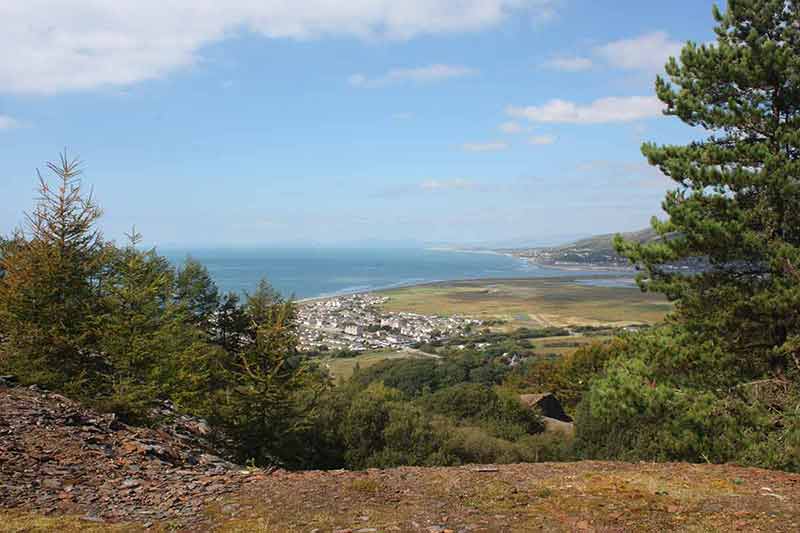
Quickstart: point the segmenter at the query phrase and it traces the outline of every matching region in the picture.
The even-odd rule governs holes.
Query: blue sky
[[[65,147],[85,161],[85,178],[106,211],[101,225],[108,237],[118,238],[135,223],[148,242],[164,245],[280,245],[384,243],[471,243],[537,240],[641,228],[656,214],[669,181],[647,166],[638,149],[643,140],[679,144],[702,134],[661,115],[652,84],[666,57],[677,52],[685,40],[712,41],[711,0],[676,0],[669,2],[562,0],[412,0],[286,1],[141,0],[11,0],[0,4],[0,230],[9,233],[32,203],[36,171]]]

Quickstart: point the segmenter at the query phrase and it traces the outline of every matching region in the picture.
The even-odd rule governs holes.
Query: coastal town
[[[402,312],[398,313],[383,311],[382,306],[388,301],[387,297],[370,294],[357,294],[304,302],[299,307],[298,313],[299,331],[299,346],[302,351],[344,351],[360,352],[379,349],[400,349],[418,344],[460,336],[475,330],[483,324],[481,320],[456,315],[443,317]]]

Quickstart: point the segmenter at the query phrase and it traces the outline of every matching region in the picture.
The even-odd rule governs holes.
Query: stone
[[[6,387],[0,382],[0,447],[3,465],[0,469],[0,502],[4,508],[28,508],[44,514],[68,511],[87,521],[102,521],[151,523],[171,521],[181,525],[204,519],[201,510],[210,503],[220,500],[222,494],[233,492],[257,477],[240,475],[241,467],[232,467],[224,458],[225,451],[194,438],[181,438],[171,426],[154,429],[129,427],[112,416],[97,414],[64,396],[26,387]],[[187,459],[205,454],[216,459],[213,465]],[[186,530],[199,530],[192,527],[182,528]]]

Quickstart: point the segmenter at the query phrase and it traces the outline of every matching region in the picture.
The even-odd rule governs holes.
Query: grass
[[[604,341],[613,338],[610,336],[596,336],[566,336],[550,337],[532,340],[533,350],[536,355],[548,355],[553,354],[563,356],[571,354],[578,348],[585,345]]]
[[[385,310],[396,312],[404,311],[445,316],[457,314],[472,316],[486,320],[499,320],[505,322],[505,328],[556,326],[622,326],[632,324],[649,324],[661,321],[672,306],[660,295],[642,293],[638,288],[604,287],[589,286],[578,284],[573,276],[562,278],[505,280],[479,280],[441,283],[389,290],[382,293],[390,299],[384,306]]]
[[[352,376],[354,369],[358,364],[361,369],[368,368],[384,360],[409,358],[418,356],[407,352],[383,350],[385,351],[376,351],[366,352],[355,357],[339,358],[325,357],[320,359],[322,366],[328,368],[335,381],[341,378],[347,380]]]
[[[208,507],[200,525],[184,527],[184,531],[257,532],[282,533],[347,530],[414,532],[435,531],[515,532],[636,531],[658,533],[665,531],[712,532],[744,531],[793,532],[800,530],[800,503],[794,496],[800,475],[727,465],[710,465],[598,462],[501,465],[477,468],[473,465],[448,468],[403,468],[357,472],[338,471],[278,472]],[[69,532],[143,531],[142,525],[96,524],[73,516],[47,517],[11,511],[0,511],[0,532],[64,531]],[[169,530],[169,524],[156,524],[150,531]]]
[[[123,533],[145,530],[141,525],[96,523],[76,516],[44,516],[32,513],[0,510],[0,533],[33,533],[58,531],[65,533],[104,533],[108,532]],[[150,531],[161,531],[160,527]]]
[[[800,508],[794,499],[786,497],[793,489],[794,480],[783,474],[726,466],[671,464],[582,463],[507,465],[479,472],[474,466],[445,469],[406,468],[361,472],[297,473],[272,481],[267,493],[255,493],[243,501],[243,510],[236,518],[215,520],[220,531],[265,531],[286,532],[346,530],[389,531],[501,531],[518,532],[543,531],[637,531],[650,532],[675,531],[797,531],[800,526]],[[780,500],[765,495],[762,486],[770,486],[785,498]],[[731,481],[740,476],[748,476],[745,482],[737,485]]]

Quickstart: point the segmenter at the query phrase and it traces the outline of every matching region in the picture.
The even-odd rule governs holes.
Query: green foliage
[[[519,391],[543,393],[548,392],[554,393],[566,411],[573,413],[594,380],[603,374],[607,362],[625,353],[632,336],[626,335],[607,340],[580,346],[575,352],[562,357],[536,357],[509,376],[504,382],[507,387]]]
[[[738,451],[746,444],[751,432],[758,432],[759,424],[758,413],[743,402],[716,395],[709,390],[687,387],[678,387],[668,381],[662,382],[652,377],[652,369],[639,358],[617,361],[592,388],[578,410],[576,444],[579,450],[589,457],[658,460],[664,461],[677,460],[723,462],[734,459]]]
[[[437,459],[437,451],[440,445],[429,420],[420,409],[409,403],[403,401],[400,393],[379,383],[375,383],[355,394],[343,415],[340,427],[340,434],[345,450],[344,457],[347,465],[354,468],[398,466],[405,464],[414,465],[435,463]]]
[[[302,443],[300,437],[311,425],[318,397],[325,386],[325,381],[305,362],[296,355],[295,309],[293,303],[284,301],[266,282],[262,282],[256,292],[248,297],[244,308],[251,325],[249,332],[253,337],[237,355],[227,373],[228,386],[221,396],[213,418],[238,444],[238,453],[241,460],[251,459],[258,464],[275,464],[292,465],[302,462]]]
[[[214,320],[214,316],[220,306],[220,299],[217,287],[207,270],[201,263],[189,257],[178,271],[175,280],[175,297],[185,308],[192,324],[207,330]]]
[[[379,381],[402,392],[406,398],[413,398],[427,392],[435,391],[447,386],[462,383],[478,383],[489,386],[501,383],[509,368],[490,354],[464,350],[442,359],[433,358],[393,360],[383,361],[365,370],[360,371],[355,379],[363,385]]]
[[[227,293],[222,297],[216,313],[212,338],[213,342],[221,347],[227,352],[231,354],[238,354],[243,349],[250,325],[248,317],[240,302],[239,296],[234,293]]]
[[[664,328],[626,337],[615,357],[608,362],[604,372],[594,379],[578,407],[576,421],[576,449],[583,457],[634,460],[679,460],[699,462],[738,462],[762,466],[798,469],[798,450],[796,409],[799,404],[796,384],[789,380],[769,378],[758,382],[741,382],[729,356],[712,340],[701,342],[677,326]],[[776,392],[768,397],[753,392],[768,385]]]
[[[240,459],[253,459],[260,464],[274,463],[291,464],[305,460],[299,435],[310,426],[319,394],[328,382],[315,366],[302,361],[296,350],[294,307],[263,281],[243,306],[234,294],[220,299],[215,285],[204,266],[190,259],[177,271],[154,250],[139,250],[140,237],[134,230],[123,248],[104,242],[94,226],[101,213],[90,196],[84,195],[79,179],[79,163],[62,156],[60,163],[47,165],[59,180],[55,189],[40,177],[40,197],[34,212],[28,216],[27,230],[0,241],[0,372],[16,374],[23,383],[32,383],[63,392],[136,423],[151,423],[153,401],[169,399],[186,412],[208,417],[225,430]]]
[[[2,335],[2,365],[5,370],[18,375],[21,380],[68,391],[77,397],[90,395],[105,365],[98,353],[98,335],[95,318],[102,313],[100,283],[107,256],[107,247],[95,225],[101,213],[91,197],[84,194],[80,181],[80,161],[68,159],[65,153],[58,163],[48,163],[48,168],[56,177],[55,187],[39,175],[39,197],[34,211],[28,215],[25,231],[4,242],[0,265],[0,331]]]
[[[686,44],[678,60],[672,58],[665,68],[670,80],[656,79],[657,96],[667,105],[666,114],[712,132],[710,138],[683,146],[659,146],[648,142],[642,149],[647,159],[677,183],[677,189],[668,193],[662,205],[670,220],[652,224],[662,239],[645,245],[617,240],[619,251],[644,268],[639,282],[646,289],[662,292],[676,302],[676,319],[702,339],[714,336],[734,358],[742,379],[755,378],[776,368],[795,364],[784,350],[788,341],[800,334],[800,318],[795,311],[800,305],[800,285],[794,271],[800,263],[800,183],[797,179],[800,139],[800,29],[796,23],[800,15],[800,3],[794,0],[731,0],[724,14],[715,10],[717,42],[709,45]],[[667,265],[691,259],[702,261],[706,268],[690,276]]]
[[[725,14],[715,9],[717,42],[710,45],[686,44],[678,60],[671,59],[665,68],[670,80],[656,79],[657,96],[667,105],[665,113],[712,132],[707,139],[684,146],[643,145],[643,154],[678,186],[666,196],[663,207],[670,219],[652,224],[660,238],[642,244],[616,239],[617,250],[643,269],[638,281],[643,289],[661,292],[676,304],[668,328],[628,337],[618,356],[608,361],[604,373],[592,381],[578,408],[576,444],[582,454],[591,457],[725,462],[730,461],[798,470],[798,408],[800,404],[800,314],[800,271],[800,183],[797,179],[800,148],[800,33],[800,3],[793,0],[729,0]],[[688,271],[674,267],[687,264],[695,267]]]
[[[509,393],[499,393],[494,389],[482,385],[470,383],[462,383],[433,393],[421,400],[427,411],[446,416],[456,421],[479,425],[497,437],[513,440],[523,435],[539,433],[544,429],[542,420],[536,413],[522,405],[517,396]]]
[[[527,462],[564,461],[572,459],[571,443],[561,435],[543,433],[523,436],[514,440],[510,440],[497,437],[479,426],[466,426],[446,425],[442,426],[440,421],[439,429],[446,432],[447,437],[444,441],[442,453],[444,457],[452,457],[457,458],[457,464],[497,464]]]

